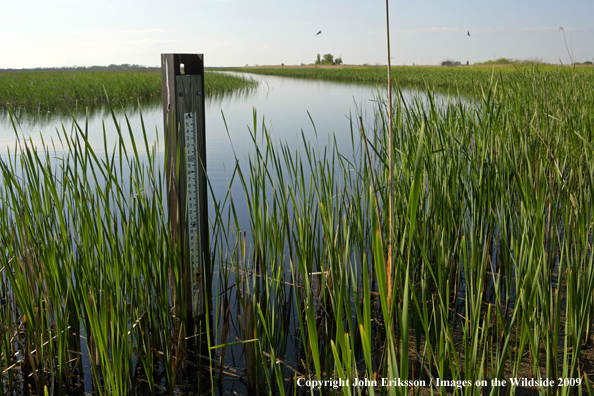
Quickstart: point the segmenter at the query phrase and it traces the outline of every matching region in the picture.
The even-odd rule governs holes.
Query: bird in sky
[[[467,35],[470,36],[469,30],[468,32],[467,30]]]
[[[322,31],[320,30],[315,36],[319,35],[319,33],[320,35]]]

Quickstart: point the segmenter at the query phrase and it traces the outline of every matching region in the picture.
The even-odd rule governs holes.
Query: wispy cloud
[[[559,26],[538,26],[534,27],[510,28],[486,27],[477,28],[441,27],[431,27],[412,29],[391,30],[391,33],[398,34],[419,34],[434,33],[465,32],[469,29],[476,34],[491,32],[498,32],[502,33],[507,32],[551,32],[559,30]],[[569,31],[584,32],[594,30],[591,28],[580,28],[576,27],[572,28],[565,28],[564,26],[564,30]],[[368,31],[363,34],[385,34],[385,31],[379,30],[375,31]]]
[[[447,27],[429,27],[427,28],[409,29],[405,29],[397,30],[391,29],[391,33],[406,34],[431,33],[448,32],[467,31],[461,28]],[[379,30],[373,31],[364,32],[364,34],[385,34],[385,30]]]
[[[519,29],[522,31],[536,31],[534,32],[543,31],[560,31],[559,26],[555,27],[527,27]],[[581,28],[563,27],[563,30],[570,31],[588,31],[592,29],[588,28]]]
[[[413,34],[420,33],[430,33],[451,32],[462,31],[465,29],[450,27],[431,27],[427,28],[412,29],[406,30],[398,30],[395,32],[404,33],[409,33]]]
[[[117,36],[126,35],[142,34],[161,33],[165,33],[174,32],[170,30],[156,28],[149,29],[124,30],[97,30],[83,31],[79,30],[66,33],[65,34],[71,35],[92,34],[97,35],[95,34],[110,35],[119,35]]]
[[[27,3],[34,3],[55,4],[74,4],[77,2],[74,0],[0,0],[0,4],[5,3],[20,3],[18,4]]]
[[[526,27],[519,29],[522,31],[558,31],[559,27]]]

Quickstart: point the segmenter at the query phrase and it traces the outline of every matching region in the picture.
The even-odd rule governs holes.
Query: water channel
[[[303,146],[303,140],[324,147],[329,141],[337,143],[338,151],[347,155],[352,154],[351,132],[353,128],[352,121],[362,116],[364,124],[370,127],[374,122],[376,102],[384,97],[385,87],[361,84],[332,82],[264,76],[252,76],[260,82],[258,88],[252,91],[206,98],[206,134],[208,175],[216,199],[221,199],[229,190],[229,181],[237,161],[244,169],[248,167],[248,159],[256,150],[252,138],[256,121],[258,133],[264,124],[275,142],[282,141],[298,152]],[[143,142],[143,124],[146,132],[149,145],[158,140],[159,161],[163,170],[164,139],[162,105],[159,101],[125,108],[115,108],[115,121],[108,107],[97,108],[87,113],[83,110],[77,110],[74,119],[84,129],[88,124],[89,140],[93,150],[101,154],[104,150],[104,135],[109,150],[115,145],[118,138],[115,123],[121,124],[126,148],[130,143],[126,128],[127,121],[137,143]],[[0,111],[0,158],[5,159],[9,153],[14,154],[17,135],[28,140],[38,147],[55,142],[58,158],[60,153],[57,130],[73,131],[73,117],[69,115],[47,113],[41,114],[18,114],[18,121],[11,120],[7,113]],[[247,366],[240,346],[235,346],[228,354],[224,363],[240,372]],[[286,363],[296,366],[298,355],[295,350],[296,336],[291,333],[286,348]],[[229,381],[224,384],[224,393],[245,394],[245,387],[237,382]],[[240,229],[249,229],[248,211],[238,207]],[[239,183],[234,183],[230,189],[237,202],[242,202],[243,189]],[[238,340],[239,331],[232,329],[228,342]],[[407,91],[402,93],[406,101],[416,96],[415,92]],[[296,329],[296,314],[292,313],[289,328]],[[91,391],[91,379],[85,378],[85,391]],[[146,158],[144,144],[139,143],[140,156]],[[214,213],[214,202],[209,200],[209,215]],[[84,370],[87,376],[90,372],[87,358]],[[84,344],[81,353],[87,353]]]
[[[254,153],[254,145],[250,131],[254,133],[254,114],[256,114],[259,134],[264,123],[274,140],[285,142],[297,150],[303,146],[303,138],[322,147],[335,137],[339,152],[351,153],[351,117],[356,120],[360,114],[367,125],[372,124],[377,100],[385,97],[385,87],[367,84],[347,83],[244,74],[259,81],[259,87],[251,91],[206,98],[206,135],[208,176],[216,197],[225,196],[229,187],[229,178],[235,166],[235,155],[241,165],[245,165],[249,155]],[[57,130],[73,131],[73,119],[83,128],[88,124],[89,140],[92,148],[98,153],[104,153],[104,129],[108,151],[117,143],[118,135],[111,112],[107,105],[87,111],[83,108],[74,110],[74,114],[30,113],[18,114],[15,124],[20,137],[32,141],[35,146],[41,147],[42,141],[51,147],[53,140],[58,156],[61,150]],[[126,147],[130,147],[126,117],[129,122],[141,155],[146,155],[144,147],[142,121],[146,130],[149,146],[158,141],[158,151],[163,169],[164,140],[162,103],[158,101],[114,108],[116,120],[122,128]],[[0,156],[6,157],[9,151],[15,153],[16,135],[11,119],[3,109],[0,113]],[[233,195],[241,195],[241,188],[237,183],[232,190]],[[415,94],[411,91],[404,91],[405,98],[410,98]],[[209,214],[214,209],[209,202]],[[241,223],[245,224],[246,217],[242,216]]]
[[[303,146],[303,139],[323,147],[330,141],[335,141],[339,152],[352,153],[351,122],[361,116],[367,126],[373,125],[377,100],[384,97],[385,87],[351,83],[343,83],[265,76],[249,76],[259,81],[259,86],[252,91],[206,98],[206,134],[208,175],[215,196],[219,199],[229,191],[229,181],[237,160],[242,165],[247,167],[249,156],[254,154],[253,132],[255,119],[259,134],[264,124],[274,140],[281,141],[298,150]],[[51,146],[54,141],[58,157],[61,151],[57,130],[73,131],[74,119],[83,129],[88,125],[88,138],[93,150],[101,154],[104,150],[104,135],[109,150],[116,144],[118,137],[115,121],[122,126],[126,148],[130,144],[126,126],[128,121],[142,156],[146,157],[143,141],[143,123],[149,144],[159,141],[158,152],[160,164],[164,168],[164,146],[162,105],[159,101],[131,107],[114,109],[115,122],[109,108],[105,106],[91,111],[77,110],[75,115],[53,114],[20,114],[11,120],[6,112],[0,113],[0,157],[5,158],[14,152],[17,139],[14,122],[19,136],[30,141],[39,148],[43,144]],[[239,222],[242,229],[249,229],[248,213],[240,207],[238,211]],[[241,202],[242,189],[239,183],[235,183],[230,190],[237,202]],[[406,99],[416,95],[411,90],[404,93]],[[214,212],[212,199],[209,203],[209,214]],[[241,353],[239,349],[235,358],[241,359]],[[85,380],[85,389],[91,383]]]

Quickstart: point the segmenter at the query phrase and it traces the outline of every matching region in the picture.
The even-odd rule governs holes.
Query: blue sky
[[[206,66],[229,66],[312,63],[318,54],[331,53],[348,64],[387,64],[385,0],[300,0],[296,1],[276,0],[0,0],[0,68],[83,66],[129,63],[158,67],[161,53],[204,53]],[[536,1],[429,0],[425,1],[390,1],[390,19],[392,64],[438,64],[445,60],[477,62],[503,57],[569,63],[571,52],[575,61],[594,60],[594,0]]]

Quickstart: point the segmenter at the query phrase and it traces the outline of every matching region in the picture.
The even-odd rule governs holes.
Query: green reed
[[[399,66],[391,67],[391,76],[393,83],[405,87],[417,87],[423,89],[428,87],[433,91],[446,91],[454,94],[458,92],[472,95],[483,87],[487,88],[493,78],[513,84],[516,80],[517,72],[530,72],[533,65],[517,65],[519,66],[499,67],[468,66],[456,67],[426,66]],[[332,67],[311,67],[299,67],[269,68],[265,67],[228,69],[241,72],[288,77],[377,84],[386,84],[385,67],[364,66]],[[561,66],[547,65],[537,65],[541,76],[554,75],[564,67]],[[594,67],[581,67],[574,70],[575,74],[585,77],[590,83],[594,78]]]
[[[140,158],[131,130],[132,147],[123,147],[121,126],[117,125],[121,140],[112,150],[98,153],[87,142],[89,131],[81,128],[74,122],[70,133],[62,129],[59,141],[36,148],[29,142],[21,141],[16,151],[0,161],[3,185],[0,191],[3,257],[2,287],[13,305],[3,305],[1,314],[9,319],[2,350],[3,370],[9,377],[9,387],[15,386],[32,393],[68,394],[78,387],[83,376],[81,360],[81,338],[86,342],[95,391],[99,394],[127,394],[135,387],[133,357],[144,367],[150,390],[154,390],[154,368],[160,363],[172,388],[178,367],[184,356],[182,318],[172,316],[172,302],[183,302],[183,295],[171,295],[180,288],[179,254],[169,238],[165,214],[162,176],[157,161],[156,146],[150,147],[143,130],[146,158]],[[15,372],[19,372],[25,383],[15,383]],[[22,358],[15,357],[15,343]]]
[[[275,140],[255,112],[251,129],[254,146],[246,168],[236,164],[225,196],[213,196],[215,212],[211,214],[211,256],[218,268],[212,303],[214,318],[209,324],[210,365],[198,364],[208,370],[211,392],[230,375],[241,378],[249,390],[259,393],[295,394],[306,381],[344,380],[340,385],[323,387],[320,394],[466,394],[516,394],[517,387],[492,387],[490,381],[529,377],[573,380],[561,386],[535,388],[539,394],[593,394],[586,353],[591,353],[594,317],[594,257],[592,253],[594,206],[593,86],[590,75],[569,69],[528,68],[491,76],[474,89],[474,98],[464,101],[455,96],[439,104],[430,92],[407,103],[399,90],[394,107],[395,239],[393,292],[389,294],[386,276],[388,223],[387,104],[379,97],[374,119],[365,124],[353,115],[350,132],[352,153],[338,152],[335,135],[326,142],[303,140],[299,148]],[[175,316],[184,303],[178,250],[169,237],[164,207],[163,180],[155,148],[135,140],[128,125],[132,148],[122,144],[125,129],[119,126],[120,142],[100,153],[87,143],[88,130],[73,123],[72,133],[62,130],[61,141],[36,148],[24,141],[2,163],[0,237],[5,250],[0,267],[3,327],[0,327],[3,387],[67,395],[81,377],[80,340],[85,337],[96,392],[104,394],[129,394],[138,386],[131,362],[136,357],[152,394],[159,376],[165,375],[169,392],[173,393],[188,353],[183,318]],[[240,229],[238,210],[249,212],[248,230]],[[382,387],[381,379],[408,381],[403,387]],[[353,385],[355,379],[377,380],[377,386]],[[236,182],[243,189],[241,198],[229,193]],[[239,350],[242,362],[232,361]]]
[[[237,166],[251,221],[252,248],[238,260],[222,254],[244,239],[238,231],[217,243],[230,246],[216,258],[222,265],[251,276],[252,287],[238,290],[241,299],[252,304],[237,306],[243,319],[258,307],[261,322],[245,323],[260,340],[251,353],[262,349],[262,355],[248,364],[260,364],[260,369],[248,368],[253,390],[265,388],[286,392],[306,378],[318,380],[366,378],[425,380],[425,388],[431,392],[463,394],[516,392],[516,387],[491,387],[491,381],[522,377],[580,380],[549,388],[537,388],[541,394],[591,391],[589,370],[579,363],[583,350],[591,348],[594,307],[592,299],[593,266],[592,243],[593,227],[592,152],[593,88],[590,75],[567,69],[527,68],[504,75],[490,74],[490,80],[475,89],[476,99],[467,104],[454,97],[437,104],[432,96],[406,103],[401,95],[395,106],[394,124],[396,145],[396,253],[393,309],[389,309],[387,282],[385,278],[388,194],[386,104],[379,102],[374,124],[364,126],[371,154],[364,154],[359,121],[353,119],[351,133],[353,153],[338,153],[332,140],[322,147],[304,139],[300,150],[272,140],[264,122],[252,130],[256,152],[245,169]],[[297,327],[294,331],[281,316],[270,312],[271,298],[275,306],[294,305]],[[282,355],[289,333],[294,337],[297,356]],[[407,389],[377,387],[366,392],[405,393]],[[363,389],[345,385],[340,392],[359,395]],[[466,386],[443,385],[444,379],[454,384],[469,381]],[[214,227],[225,228],[221,215]],[[323,392],[336,392],[328,385]]]
[[[14,108],[21,107],[29,110],[52,111],[60,109],[71,109],[76,106],[91,106],[106,102],[108,96],[113,104],[124,104],[140,100],[155,100],[161,98],[162,90],[161,73],[160,69],[140,70],[92,71],[22,71],[0,72],[0,107],[10,106]],[[254,80],[208,71],[205,75],[205,94],[210,95],[254,88],[257,84]]]

